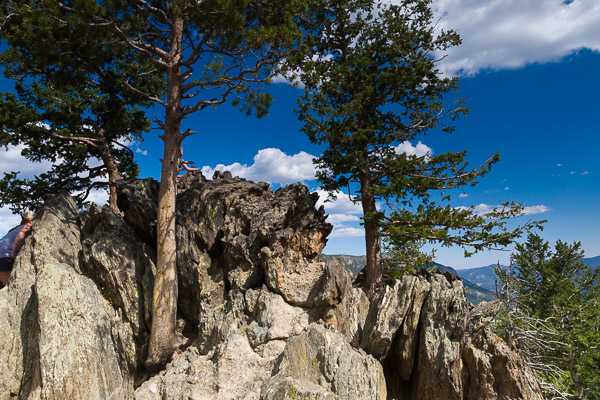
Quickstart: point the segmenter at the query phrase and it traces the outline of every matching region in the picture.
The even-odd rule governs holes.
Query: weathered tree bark
[[[147,357],[145,363],[146,367],[150,369],[156,369],[168,362],[172,354],[181,343],[182,338],[176,337],[176,319],[178,290],[176,264],[175,208],[176,204],[176,183],[178,170],[179,148],[181,141],[180,127],[183,116],[181,108],[182,92],[182,81],[181,71],[183,20],[175,17],[172,27],[172,38],[167,76],[167,104],[165,118],[164,133],[161,137],[164,142],[164,153],[162,165],[158,204],[157,239],[157,271],[153,291],[152,314],[152,323]]]
[[[379,230],[377,224],[369,220],[369,216],[374,215],[377,211],[375,197],[369,190],[370,186],[370,182],[366,173],[360,176],[361,193],[363,214],[366,218],[364,222],[365,226],[366,258],[366,276],[364,286],[365,293],[369,296],[373,294],[377,286],[381,281],[382,277],[381,260],[381,251]]]
[[[122,179],[122,177],[118,170],[118,168],[113,156],[108,145],[104,139],[104,132],[102,127],[100,130],[100,135],[103,139],[96,147],[102,161],[108,172],[109,192],[109,206],[115,213],[119,214],[120,212],[117,203],[117,196],[115,182]]]

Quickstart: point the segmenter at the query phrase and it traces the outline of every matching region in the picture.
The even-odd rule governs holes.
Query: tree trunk
[[[583,388],[581,384],[579,376],[577,372],[575,361],[575,356],[574,351],[570,348],[568,358],[569,356],[569,370],[572,381],[575,387],[575,389],[578,393],[581,400],[585,400],[586,398]]]
[[[108,173],[109,189],[109,206],[115,213],[119,214],[120,212],[117,205],[117,196],[116,191],[115,182],[123,178],[122,177],[118,170],[118,168],[113,156],[107,143],[103,140],[97,147],[97,149],[105,167],[106,167]],[[100,130],[100,135],[104,140],[104,132],[102,127]]]
[[[381,253],[379,230],[378,225],[369,220],[368,216],[373,215],[377,212],[376,205],[375,196],[369,192],[370,182],[366,174],[361,174],[360,181],[363,213],[365,226],[366,258],[366,275],[364,287],[366,294],[370,297],[374,292],[376,288],[382,280]]]
[[[183,83],[179,64],[182,57],[181,43],[183,28],[183,19],[175,18],[172,28],[172,39],[170,55],[170,63],[171,67],[167,72],[167,102],[164,132],[162,136],[164,143],[164,153],[162,165],[158,204],[157,229],[157,271],[154,285],[152,309],[152,323],[147,357],[145,362],[147,369],[156,369],[168,362],[173,353],[182,342],[181,338],[176,335],[176,321],[178,288],[176,266],[176,238],[175,234],[176,184],[178,170],[179,148],[181,140],[180,127],[183,115],[181,111],[181,92]]]

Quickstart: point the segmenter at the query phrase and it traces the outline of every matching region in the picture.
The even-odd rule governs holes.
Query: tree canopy
[[[22,145],[24,157],[33,162],[50,161],[52,168],[31,179],[20,177],[18,171],[8,172],[0,182],[0,205],[9,204],[14,211],[38,207],[44,194],[64,190],[74,192],[76,200],[82,205],[91,189],[111,185],[110,204],[116,211],[116,197],[112,183],[123,177],[137,177],[138,167],[127,144],[134,140],[141,140],[141,134],[149,130],[150,124],[143,109],[152,103],[122,83],[125,75],[129,81],[160,92],[163,83],[153,75],[139,75],[147,60],[138,56],[123,45],[79,24],[76,18],[60,9],[47,9],[24,2],[4,2],[1,12],[2,30],[1,36],[7,47],[0,56],[4,74],[15,81],[15,93],[4,93],[0,102],[0,145]]]
[[[498,328],[499,333],[515,348],[524,354],[532,368],[538,374],[543,388],[550,398],[569,398],[592,399],[600,397],[600,376],[597,369],[600,364],[600,330],[597,323],[600,317],[600,268],[587,266],[582,260],[583,254],[580,241],[570,244],[558,240],[552,252],[548,243],[538,235],[530,234],[525,243],[517,245],[513,263],[508,270],[496,269],[500,282],[498,295],[505,305]]]
[[[313,143],[326,145],[316,163],[319,169],[317,176],[323,188],[334,195],[340,189],[348,188],[353,199],[362,204],[367,256],[366,290],[371,293],[382,277],[382,259],[381,238],[387,247],[390,264],[401,265],[423,262],[422,253],[415,253],[414,243],[432,242],[470,247],[475,251],[506,245],[524,229],[506,230],[505,219],[520,215],[521,205],[506,203],[486,216],[477,215],[473,208],[457,208],[450,205],[448,190],[476,184],[478,178],[484,176],[500,158],[496,153],[476,167],[470,168],[464,151],[456,153],[409,155],[401,151],[401,145],[429,133],[454,132],[453,121],[467,114],[464,100],[450,102],[445,98],[457,91],[457,79],[443,75],[437,67],[444,51],[460,43],[459,35],[453,31],[444,31],[436,28],[428,0],[405,0],[396,4],[387,4],[371,0],[330,0],[305,27],[314,39],[311,45],[312,54],[301,61],[300,76],[305,86],[305,93],[299,102],[298,116],[304,123],[303,130]],[[439,201],[432,193],[440,193]]]

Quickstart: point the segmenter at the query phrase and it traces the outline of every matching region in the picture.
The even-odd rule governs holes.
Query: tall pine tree
[[[475,184],[478,177],[485,175],[499,158],[496,154],[475,168],[469,168],[465,152],[418,156],[402,153],[400,145],[431,132],[453,132],[452,121],[468,113],[462,100],[449,105],[444,97],[457,91],[457,80],[442,75],[437,68],[438,54],[460,43],[459,35],[452,31],[437,31],[428,0],[405,0],[391,5],[373,0],[328,0],[325,5],[305,27],[314,39],[311,55],[300,64],[301,77],[306,89],[300,101],[299,117],[304,123],[303,130],[312,142],[327,145],[317,162],[319,169],[317,176],[323,188],[332,194],[347,187],[354,200],[362,204],[367,258],[365,289],[369,294],[374,291],[382,277],[382,237],[387,245],[393,262],[398,264],[422,261],[423,257],[415,256],[414,243],[435,242],[447,245],[472,246],[476,251],[505,245],[522,232],[522,227],[509,232],[505,227],[504,219],[521,214],[521,206],[507,204],[486,216],[477,215],[472,208],[455,208],[449,203],[450,197],[444,194],[438,203],[431,194]]]

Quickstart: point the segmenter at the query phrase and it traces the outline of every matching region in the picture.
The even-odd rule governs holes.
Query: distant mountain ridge
[[[443,273],[447,271],[451,273],[455,276],[460,278],[463,282],[466,289],[466,296],[469,301],[475,305],[479,304],[483,301],[491,301],[495,299],[495,292],[480,285],[476,282],[461,276],[460,272],[451,267],[445,266],[441,264],[437,263],[432,263],[433,266],[436,266],[437,270]]]
[[[322,261],[326,262],[332,259],[339,259],[344,262],[345,266],[352,272],[352,274],[356,276],[364,267],[366,264],[366,256],[358,256],[338,254],[333,255],[329,255],[323,254],[322,257]]]
[[[437,263],[433,263],[439,271],[443,273],[447,271],[453,275],[462,279],[466,290],[467,299],[472,303],[476,305],[483,301],[489,301],[494,300],[495,296],[494,292],[483,287],[476,283],[462,277],[457,271],[450,267]],[[366,263],[366,256],[336,255],[327,255],[323,254],[323,261],[326,262],[331,259],[335,258],[343,261],[348,269],[356,276],[364,267]]]
[[[496,281],[496,275],[494,270],[499,264],[493,264],[486,266],[467,269],[456,270],[453,268],[437,263],[433,263],[441,273],[448,271],[453,275],[462,279],[463,283],[467,290],[466,295],[469,300],[476,305],[483,301],[490,301],[495,299]],[[355,275],[366,265],[366,256],[336,255],[327,255],[323,254],[323,262],[333,258],[337,258],[342,260],[350,271]],[[582,260],[592,268],[600,266],[600,256],[584,258]],[[505,269],[509,267],[504,265],[499,266]]]
[[[494,269],[499,265],[495,264],[476,268],[458,270],[457,273],[460,278],[472,282],[479,287],[489,291],[494,292],[496,288],[496,275]],[[585,258],[581,260],[591,268],[600,266],[600,255],[595,257]],[[504,265],[500,265],[501,268],[506,269],[509,268]]]
[[[496,279],[495,268],[498,267],[498,264],[492,264],[487,266],[468,269],[463,269],[458,271],[458,275],[461,279],[468,280],[472,282],[479,287],[489,291],[495,292],[496,286]],[[500,265],[501,268],[506,269],[508,266]]]

